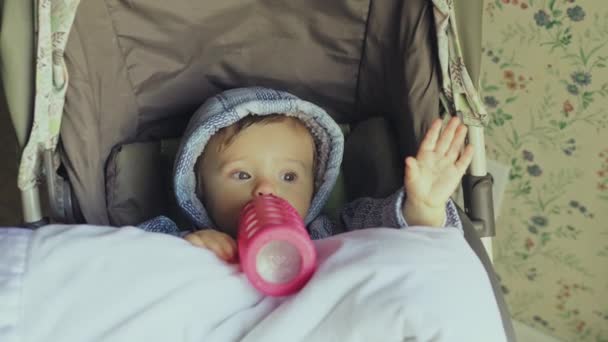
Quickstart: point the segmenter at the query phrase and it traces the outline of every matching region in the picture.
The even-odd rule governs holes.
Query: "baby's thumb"
[[[415,180],[419,175],[419,169],[416,158],[411,157],[407,157],[405,161],[406,166],[405,169],[405,175],[404,179],[405,183],[409,183]]]

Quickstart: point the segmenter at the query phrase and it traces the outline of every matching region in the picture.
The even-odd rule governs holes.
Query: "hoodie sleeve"
[[[409,226],[406,219],[403,215],[402,208],[405,197],[405,192],[401,189],[390,196],[382,199],[376,199],[367,197],[358,199],[346,205],[342,210],[340,216],[342,226],[347,231],[366,228],[378,227],[406,228]],[[446,205],[446,219],[442,227],[454,227],[463,232],[462,222],[461,222],[454,203],[450,199]]]
[[[137,227],[146,231],[166,234],[181,237],[183,234],[178,227],[172,220],[165,216],[158,216],[154,218],[137,225]]]

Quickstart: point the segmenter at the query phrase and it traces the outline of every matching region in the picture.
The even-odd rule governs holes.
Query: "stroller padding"
[[[398,150],[395,137],[396,133],[387,120],[381,117],[375,117],[361,122],[354,126],[345,143],[345,149],[342,167],[344,171],[345,187],[349,200],[367,196],[377,198],[383,198],[388,196],[403,185],[403,161]]]
[[[113,150],[106,167],[106,178],[108,214],[112,225],[118,226],[131,225],[136,225],[155,216],[164,215],[171,217],[179,216],[171,205],[175,206],[174,196],[170,188],[173,158],[176,152],[178,139],[174,140],[132,143],[119,146]]]

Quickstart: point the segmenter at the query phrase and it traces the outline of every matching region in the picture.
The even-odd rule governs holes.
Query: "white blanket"
[[[94,226],[49,226],[35,231],[0,228],[0,341],[4,342],[183,341],[201,342],[222,341],[340,341],[506,341],[501,321],[488,278],[481,264],[457,229],[412,227],[405,230],[375,229],[352,232],[317,242],[319,267],[317,272],[304,289],[294,296],[283,298],[264,297],[253,289],[236,266],[224,264],[208,251],[191,246],[184,240],[170,236],[144,232],[135,228],[118,229]]]

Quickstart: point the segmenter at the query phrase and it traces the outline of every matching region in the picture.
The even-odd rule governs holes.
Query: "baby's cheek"
[[[302,219],[304,219],[305,218],[309,208],[310,204],[310,199],[304,196],[299,196],[287,201],[297,210],[297,211]]]
[[[220,230],[232,235],[236,232],[236,229],[241,210],[247,202],[248,199],[233,193],[234,194],[225,193],[214,198],[215,202],[212,206],[214,210],[212,214],[214,221]]]

